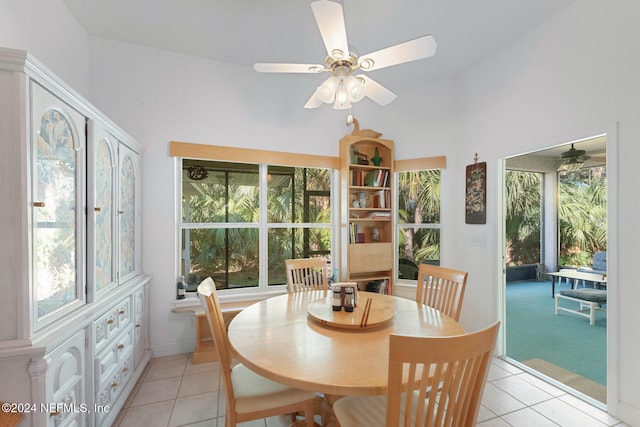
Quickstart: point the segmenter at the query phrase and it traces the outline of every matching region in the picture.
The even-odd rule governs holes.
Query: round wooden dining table
[[[389,344],[389,334],[420,336],[446,336],[459,335],[466,332],[459,323],[435,309],[405,298],[374,293],[360,292],[358,306],[348,321],[348,313],[331,313],[331,291],[306,291],[273,297],[254,304],[241,311],[231,322],[228,329],[229,341],[239,360],[248,367],[267,378],[293,387],[335,396],[384,394],[387,387]],[[370,307],[367,323],[363,310],[366,305]],[[334,316],[343,320],[334,323]]]

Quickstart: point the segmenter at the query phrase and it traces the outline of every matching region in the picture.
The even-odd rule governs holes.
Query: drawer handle
[[[125,314],[126,311],[122,309],[119,311],[120,316],[121,315]]]
[[[119,214],[123,214],[126,212],[123,210],[119,210],[118,212]]]
[[[33,206],[36,207],[45,207],[45,202],[33,202]]]
[[[108,319],[106,323],[109,324],[113,324],[115,322],[114,319]]]
[[[137,328],[141,328],[141,324],[136,324],[135,327]]]
[[[99,207],[94,207],[94,212],[101,212],[101,208]]]
[[[50,417],[54,417],[59,415],[60,413],[60,411],[54,411],[50,413]]]
[[[111,384],[112,389],[113,388],[118,387],[119,384],[116,382],[115,382]]]
[[[122,369],[122,372],[128,372],[129,368],[126,367]]]
[[[120,344],[116,347],[119,349],[121,349],[125,348],[125,345],[124,344]]]

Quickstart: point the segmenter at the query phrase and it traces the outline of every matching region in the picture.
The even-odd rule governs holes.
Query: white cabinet
[[[0,270],[4,274],[0,304],[0,401],[56,406],[52,410],[26,414],[22,425],[37,426],[57,425],[99,426],[111,424],[152,355],[149,349],[147,297],[150,278],[140,273],[140,150],[135,141],[87,101],[61,81],[42,64],[26,52],[0,48],[0,192],[2,199],[0,206]],[[95,412],[96,406],[105,410]]]

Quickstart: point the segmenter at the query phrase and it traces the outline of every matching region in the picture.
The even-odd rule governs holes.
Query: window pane
[[[188,223],[237,222],[242,223],[259,221],[259,166],[255,165],[205,161],[184,159],[183,164],[183,171],[182,212],[183,222]]]
[[[559,174],[559,207],[558,214],[559,218],[560,266],[572,266],[591,265],[594,252],[607,251],[607,186],[606,167],[595,167],[593,168],[584,168],[577,171]]]
[[[423,262],[435,265],[440,265],[440,230],[432,228],[412,228],[400,228],[398,236],[398,257],[399,261],[398,270],[398,278],[413,280],[417,278],[417,273],[418,265]]]
[[[268,166],[268,221],[272,223],[330,223],[330,195],[331,173],[330,169],[303,168],[276,166]]]
[[[398,279],[417,280],[418,264],[425,263],[440,265],[440,230],[437,225],[440,221],[440,192],[441,170],[422,170],[418,171],[399,172],[397,176],[398,188],[398,211],[397,215],[398,229],[398,263],[397,267]]]
[[[541,228],[543,177],[542,173],[517,171],[506,171],[506,219],[505,229],[506,239],[506,266],[527,265],[541,263]]]
[[[331,229],[307,228],[269,228],[268,234],[269,285],[286,284],[285,261],[287,259],[316,257],[323,256],[330,260]]]
[[[440,188],[441,174],[440,170],[425,170],[423,171],[416,171],[402,172],[398,173],[398,223],[425,224],[438,224],[440,221]]]
[[[214,279],[217,289],[252,287],[258,286],[259,280],[259,255],[258,228],[220,228],[218,229],[183,229],[182,234],[183,249],[182,269],[189,290],[195,290],[200,281],[210,276]]]

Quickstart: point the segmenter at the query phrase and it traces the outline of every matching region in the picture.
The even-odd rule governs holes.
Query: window
[[[505,175],[506,183],[506,221],[505,225],[506,241],[506,266],[532,265],[542,263],[542,235],[543,189],[543,174],[538,172],[507,170]]]
[[[405,171],[397,173],[398,197],[397,222],[398,244],[398,254],[397,279],[404,279],[413,280],[417,279],[418,265],[423,262],[440,265],[440,243],[441,239],[440,212],[440,192],[441,170],[432,170]]]
[[[591,265],[594,252],[607,251],[607,180],[606,167],[600,166],[589,168],[583,168],[573,172],[559,173],[558,185],[559,191],[558,227],[559,231],[559,262],[561,266],[572,266]]]
[[[331,203],[332,170],[327,168],[314,168],[182,159],[182,212],[180,225],[181,245],[181,270],[190,291],[194,291],[201,280],[209,276],[213,278],[218,289],[266,289],[271,286],[286,284],[284,260],[292,258],[322,256],[330,258],[331,248]]]

